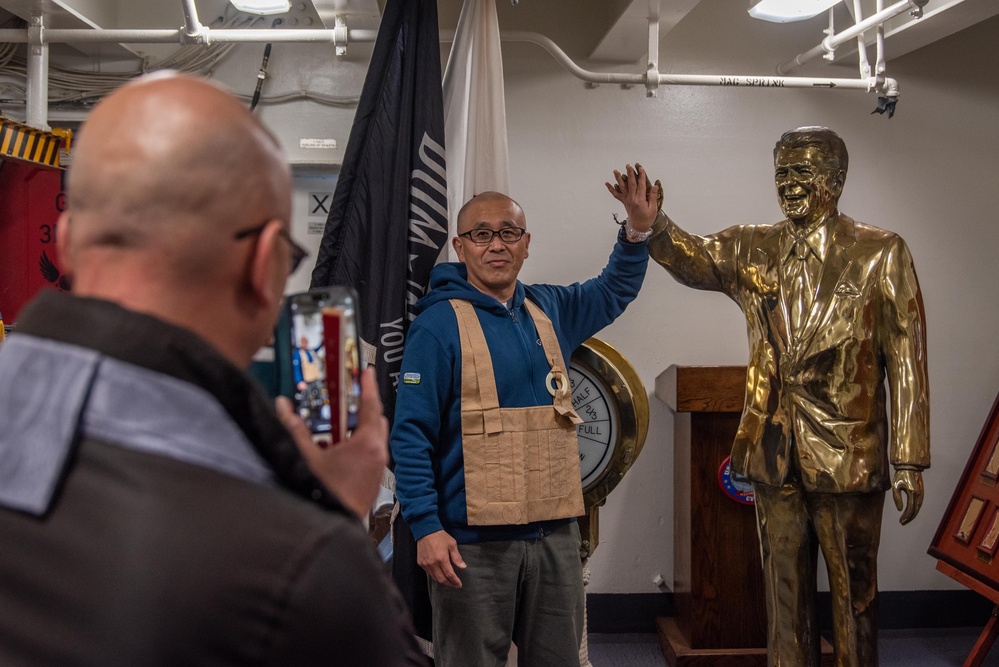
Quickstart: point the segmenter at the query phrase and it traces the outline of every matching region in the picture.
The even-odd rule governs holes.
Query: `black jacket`
[[[312,477],[265,396],[245,375],[190,332],[101,301],[46,292],[21,314],[16,332],[0,350],[0,665],[140,665],[144,667],[191,665],[316,665],[383,666],[423,664],[404,607],[361,524]]]

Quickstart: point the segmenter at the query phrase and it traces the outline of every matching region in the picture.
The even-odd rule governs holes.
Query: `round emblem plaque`
[[[755,500],[754,493],[751,482],[741,475],[734,473],[731,468],[731,456],[727,456],[720,466],[718,472],[718,484],[727,496],[738,503],[749,505],[755,505]]]

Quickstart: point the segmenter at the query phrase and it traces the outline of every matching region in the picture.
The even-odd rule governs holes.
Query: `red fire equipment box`
[[[0,265],[0,312],[5,323],[15,325],[22,306],[41,289],[47,286],[62,289],[68,289],[68,281],[60,272],[55,254],[55,227],[59,214],[65,207],[61,169],[0,157]]]

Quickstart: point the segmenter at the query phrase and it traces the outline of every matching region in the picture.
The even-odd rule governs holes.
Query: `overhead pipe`
[[[658,66],[659,58],[659,34],[660,0],[649,0],[648,53],[646,78],[645,83],[647,97],[655,97],[659,82],[658,78],[659,74]]]
[[[40,36],[43,44],[64,43],[121,43],[126,44],[149,43],[173,43],[183,45],[193,44],[281,42],[290,43],[330,43],[344,48],[348,42],[374,42],[377,35],[377,30],[353,29],[346,30],[328,29],[278,29],[270,28],[218,29],[202,26],[201,32],[196,35],[188,35],[185,29],[67,29],[45,29]],[[0,29],[0,42],[23,43],[28,41],[26,31],[18,29]]]
[[[202,25],[198,16],[195,0],[182,0],[183,11],[185,19],[185,38],[199,44],[205,30],[205,26]]]
[[[591,72],[580,67],[551,39],[538,33],[519,31],[500,31],[501,39],[505,41],[533,43],[543,48],[572,75],[583,81],[596,84],[642,85],[652,90],[658,85],[705,85],[763,87],[818,87],[860,89],[870,89],[868,81],[851,79],[772,76],[662,74],[651,69],[645,73]],[[198,43],[205,45],[216,43],[251,43],[274,42],[299,43],[331,43],[342,47],[347,42],[374,42],[378,31],[353,29],[342,31],[327,29],[211,29],[204,25]],[[46,29],[40,33],[40,44],[65,43],[169,43],[186,44],[190,42],[184,30],[102,30],[80,29]],[[0,41],[25,43],[29,40],[25,30],[2,29],[0,33]],[[441,31],[441,41],[453,41],[453,31]]]
[[[891,6],[876,13],[867,19],[856,23],[838,35],[830,35],[824,38],[819,45],[778,66],[776,71],[782,75],[812,59],[821,55],[831,55],[838,46],[855,37],[862,36],[864,32],[908,10],[912,12],[913,16],[921,17],[923,8],[929,0],[900,0]]]
[[[27,84],[25,108],[25,118],[26,124],[38,129],[47,131],[51,128],[48,123],[48,92],[49,48],[48,44],[42,42],[41,36],[44,28],[44,17],[40,14],[32,14],[26,36],[28,45],[26,62],[27,78]]]
[[[659,0],[649,0],[649,45],[647,71],[643,73],[594,72],[582,69],[551,39],[538,33],[519,31],[500,31],[501,40],[532,43],[542,47],[571,74],[582,81],[594,84],[644,85],[648,96],[654,97],[659,85],[689,85],[761,88],[839,88],[869,91],[878,90],[890,96],[898,95],[897,81],[883,77],[883,22],[911,8],[914,15],[919,16],[928,0],[900,0],[887,9],[882,8],[883,0],[878,0],[878,13],[837,35],[833,33],[831,13],[829,33],[819,46],[778,67],[779,75],[820,54],[830,54],[837,46],[856,36],[862,44],[864,31],[874,26],[879,26],[877,75],[869,76],[869,64],[858,79],[771,76],[662,74],[658,69],[659,39]],[[338,16],[335,29],[212,29],[200,22],[194,0],[182,0],[185,28],[177,30],[140,29],[133,30],[71,29],[45,29],[43,16],[33,16],[28,30],[0,29],[0,42],[28,43],[28,88],[26,106],[28,124],[47,130],[48,65],[49,43],[168,43],[209,45],[215,43],[334,43],[338,55],[343,55],[349,42],[375,42],[377,30],[350,30]],[[453,31],[441,31],[441,41],[453,41]]]
[[[875,85],[872,78],[862,79],[763,76],[666,74],[657,73],[655,85],[687,85],[771,88],[839,88],[871,91]],[[589,83],[598,84],[644,85],[647,81],[647,74],[595,72],[582,69],[549,38],[538,33],[517,31],[500,31],[502,41],[527,42],[542,46],[568,71],[577,78]]]
[[[885,57],[884,53],[885,37],[884,24],[882,23],[877,26],[876,41],[876,62],[875,75],[878,77],[883,77],[885,73],[886,69]],[[883,11],[884,0],[877,0],[876,9],[878,12]],[[858,40],[863,40],[863,37],[858,37]]]
[[[863,34],[857,36],[857,42],[860,76],[865,78],[870,77],[872,73],[867,53],[866,43]],[[856,22],[862,20],[862,7],[861,0],[854,0],[853,4],[854,8],[854,18]],[[829,34],[835,34],[832,28],[832,22],[833,10],[830,8],[830,30]],[[877,11],[883,10],[882,0],[878,0],[879,5]]]

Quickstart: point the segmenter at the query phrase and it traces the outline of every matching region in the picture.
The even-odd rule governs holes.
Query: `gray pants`
[[[449,589],[430,580],[435,664],[439,667],[501,667],[506,664],[512,640],[517,645],[519,667],[578,667],[583,628],[584,597],[579,549],[580,539],[577,523],[571,523],[541,539],[478,543],[459,546],[459,551],[468,568],[455,570],[462,582],[462,589]]]

